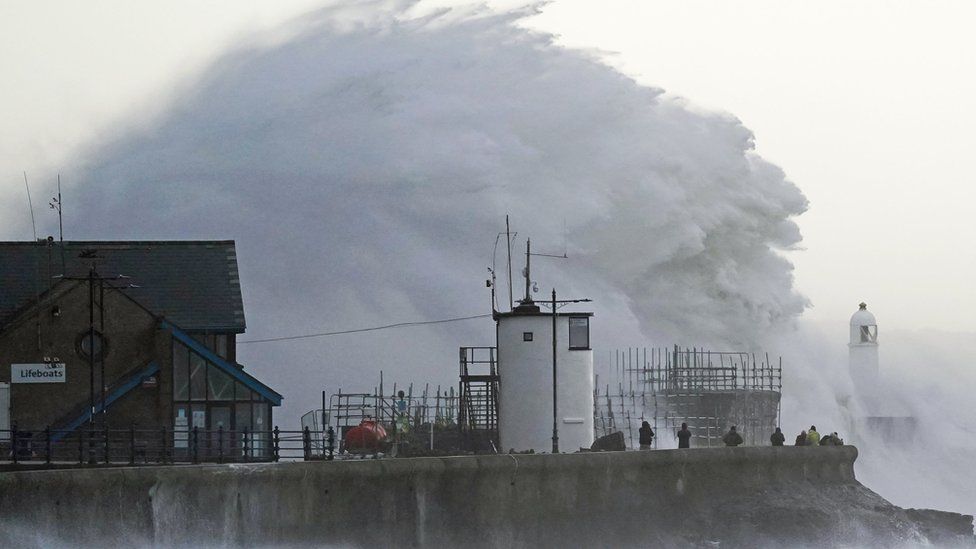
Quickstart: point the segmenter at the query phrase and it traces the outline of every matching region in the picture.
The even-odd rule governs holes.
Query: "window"
[[[589,317],[569,317],[569,350],[587,350],[590,348],[589,343]]]
[[[76,343],[76,351],[82,358],[89,359],[92,355],[91,349],[94,348],[94,358],[99,359],[103,358],[107,346],[104,337],[98,330],[90,332],[86,330],[78,336]]]
[[[211,364],[208,368],[208,400],[234,400],[234,381],[229,375]]]
[[[229,338],[228,334],[192,334],[191,337],[222,358],[227,359],[229,358],[228,348]]]
[[[214,345],[213,349],[217,355],[224,359],[228,359],[228,350],[227,348],[228,336],[223,334],[219,334],[214,336]]]
[[[248,430],[247,446],[249,456],[255,458],[268,458],[272,437],[272,413],[270,403],[258,393],[234,377],[234,371],[227,370],[206,358],[189,346],[174,338],[172,342],[174,447],[183,455],[195,448],[203,458],[214,457],[222,450],[225,456],[243,455],[244,447],[243,430]],[[216,352],[233,351],[232,335],[203,335],[192,336],[205,345],[213,344]],[[206,430],[193,439],[193,428]],[[223,438],[217,433],[209,432],[223,428]]]
[[[860,328],[860,342],[864,343],[875,342],[877,341],[877,325],[861,325]]]
[[[174,400],[181,401],[189,400],[189,388],[188,365],[189,358],[188,349],[184,346],[174,341],[173,346],[173,372]]]
[[[235,406],[235,426],[238,431],[252,430],[251,419],[251,403],[247,402],[243,403],[237,403]]]
[[[252,400],[251,390],[239,382],[235,384],[236,389],[235,393],[235,399],[239,400],[247,401]]]
[[[189,415],[187,405],[178,405],[174,407],[174,448],[181,449],[188,448],[189,442]]]
[[[533,332],[523,332],[523,341],[525,342],[529,342],[533,341]]]
[[[191,352],[190,355],[190,400],[206,400],[207,392],[206,370],[207,364],[204,358],[195,353]]]

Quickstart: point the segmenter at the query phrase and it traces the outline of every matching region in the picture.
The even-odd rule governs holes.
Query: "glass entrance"
[[[210,423],[209,428],[210,432],[209,441],[209,453],[211,458],[228,457],[234,455],[231,446],[231,441],[234,440],[231,422],[231,410],[230,406],[223,406],[211,405],[209,417]]]

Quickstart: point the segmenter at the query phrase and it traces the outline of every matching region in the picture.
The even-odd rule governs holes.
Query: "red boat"
[[[352,453],[376,453],[383,449],[387,435],[385,429],[376,421],[372,419],[364,419],[358,426],[354,427],[347,432],[345,437],[344,446],[345,450]]]

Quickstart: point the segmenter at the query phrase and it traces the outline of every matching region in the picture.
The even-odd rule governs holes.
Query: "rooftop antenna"
[[[24,177],[25,185],[27,192],[28,201],[32,225],[33,239],[36,243],[37,237],[35,219],[32,204],[30,191],[27,177],[26,172],[23,172]]]
[[[509,215],[506,213],[506,233],[507,255],[508,279],[508,287],[510,311],[513,307],[513,290],[512,273],[511,250],[511,242],[512,238],[510,230],[509,219]]]
[[[488,270],[491,274],[491,278],[488,282],[488,287],[492,289],[492,310],[496,312],[495,285],[497,271],[496,266],[497,252],[498,245],[503,235],[506,239],[506,248],[507,256],[506,260],[508,276],[509,310],[512,310],[513,304],[513,283],[512,272],[511,249],[512,240],[519,234],[516,232],[512,232],[510,228],[509,216],[506,214],[506,230],[502,232],[497,232],[492,253],[491,265]]]
[[[525,295],[521,303],[530,304],[534,303],[531,298],[530,289],[533,289],[532,286],[530,270],[530,260],[531,256],[545,257],[565,259],[568,259],[568,255],[565,253],[561,255],[552,254],[536,253],[531,253],[531,243],[530,239],[527,239],[526,250],[526,266],[523,272],[525,279]]]
[[[36,226],[28,180],[25,170],[23,173],[27,194],[31,220],[32,224],[32,230],[34,246],[35,250],[34,255],[36,276],[32,278],[35,292],[36,303],[40,304],[40,291],[36,283],[41,276],[40,271],[39,261],[37,257],[36,247],[37,239]],[[37,338],[37,346],[39,351],[42,348],[40,314],[40,306],[37,307],[38,317],[36,324]]]
[[[63,233],[62,208],[60,173],[59,172],[57,178],[58,188],[57,197],[51,199],[53,200],[49,203],[49,207],[56,210],[58,214],[59,227],[60,252],[61,258],[62,274],[64,274],[66,269],[65,264]]]

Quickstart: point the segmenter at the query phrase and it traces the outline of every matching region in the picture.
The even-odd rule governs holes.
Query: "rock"
[[[926,509],[905,509],[909,519],[917,524],[920,532],[933,544],[971,545],[974,543],[973,528],[973,516],[950,512]]]
[[[599,438],[592,444],[590,449],[593,451],[625,451],[626,449],[624,434],[619,431]]]

